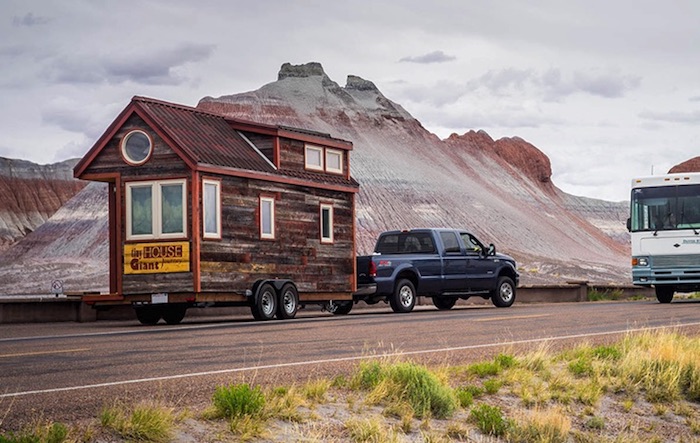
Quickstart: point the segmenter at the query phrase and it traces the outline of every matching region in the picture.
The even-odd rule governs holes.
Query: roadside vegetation
[[[555,353],[546,345],[526,352],[504,351],[489,360],[461,366],[427,367],[412,361],[393,358],[370,358],[361,362],[351,374],[333,379],[312,379],[301,385],[266,387],[245,383],[221,386],[212,394],[210,406],[202,412],[182,411],[164,404],[114,404],[106,406],[92,423],[72,425],[39,422],[19,432],[0,435],[0,443],[54,443],[104,441],[145,442],[212,441],[399,442],[409,441],[438,442],[465,441],[612,443],[659,442],[700,442],[700,339],[666,331],[629,334],[617,343],[603,345],[581,345]],[[199,434],[191,434],[194,426]]]

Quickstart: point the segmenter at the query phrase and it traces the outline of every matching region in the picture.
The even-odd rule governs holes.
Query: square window
[[[185,222],[186,218],[186,184],[185,180],[170,180],[166,181],[136,182],[126,184],[126,234],[127,240],[178,238],[186,236]]]
[[[307,169],[323,171],[324,167],[323,162],[323,149],[324,148],[310,145],[305,145],[305,166]]]
[[[328,149],[326,152],[326,171],[330,172],[343,174],[343,152],[341,151]]]

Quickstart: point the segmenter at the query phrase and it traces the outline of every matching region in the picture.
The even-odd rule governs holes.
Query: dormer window
[[[343,168],[342,161],[343,155],[342,151],[337,150],[327,149],[326,152],[326,171],[328,172],[342,174],[343,172]]]
[[[342,174],[344,161],[343,158],[344,154],[342,150],[333,149],[312,145],[305,145],[305,168],[309,170],[333,173],[338,174]]]
[[[323,152],[325,150],[321,147],[310,145],[306,145],[305,150],[305,167],[308,169],[322,171],[324,170],[323,157]]]
[[[129,164],[133,166],[138,166],[143,164],[150,158],[152,151],[152,145],[151,138],[144,132],[140,130],[134,130],[125,135],[121,143],[121,149],[124,160]]]

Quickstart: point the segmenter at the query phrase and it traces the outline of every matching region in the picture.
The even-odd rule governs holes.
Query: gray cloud
[[[456,59],[456,57],[445,54],[442,50],[437,50],[424,55],[416,56],[410,56],[401,58],[398,62],[405,62],[422,64],[441,63],[452,61]]]
[[[694,110],[696,111],[685,112],[677,111],[659,112],[649,111],[641,112],[638,116],[644,119],[655,121],[677,123],[688,124],[692,124],[694,125],[700,123],[700,110]]]
[[[97,84],[102,83],[119,84],[127,82],[148,85],[179,85],[190,80],[176,73],[176,69],[188,63],[196,62],[209,58],[216,45],[203,45],[185,44],[178,47],[166,49],[154,49],[149,52],[127,54],[123,55],[105,55],[95,58],[87,56],[54,59],[44,74],[50,80],[58,83],[81,84]]]
[[[36,16],[31,12],[29,12],[23,16],[14,16],[12,22],[13,26],[18,27],[30,27],[42,25],[49,23],[51,19],[41,16]]]

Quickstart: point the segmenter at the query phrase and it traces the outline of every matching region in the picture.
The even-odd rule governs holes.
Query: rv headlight
[[[648,257],[633,257],[632,260],[632,265],[635,266],[641,266],[645,267],[648,266]]]

